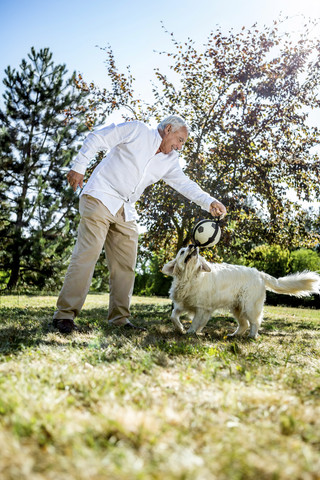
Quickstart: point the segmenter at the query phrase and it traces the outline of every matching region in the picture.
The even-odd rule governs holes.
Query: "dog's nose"
[[[188,255],[192,255],[198,253],[198,248],[197,246],[193,244],[189,244],[187,249]]]

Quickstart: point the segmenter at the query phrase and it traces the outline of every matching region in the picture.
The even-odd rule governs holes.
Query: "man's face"
[[[160,152],[167,154],[175,150],[180,150],[186,141],[188,136],[188,132],[186,127],[182,127],[177,130],[173,132],[171,125],[167,125],[163,131],[160,134],[162,138],[162,141],[159,148]]]

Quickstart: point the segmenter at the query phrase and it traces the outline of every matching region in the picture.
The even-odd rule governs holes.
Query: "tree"
[[[122,107],[125,118],[148,119],[152,115],[158,120],[165,115],[175,113],[182,115],[190,125],[192,133],[183,151],[186,173],[202,187],[226,204],[229,210],[228,225],[224,230],[223,254],[242,253],[257,245],[278,243],[291,249],[299,246],[314,247],[319,241],[319,234],[308,228],[305,213],[298,202],[291,201],[287,196],[288,189],[294,191],[299,200],[312,201],[320,196],[320,161],[315,149],[320,143],[320,130],[307,122],[310,109],[319,108],[320,60],[320,40],[309,38],[309,29],[317,24],[311,21],[305,25],[304,32],[296,42],[292,42],[289,35],[279,31],[279,21],[269,27],[244,29],[224,35],[219,28],[211,33],[205,46],[198,50],[193,41],[177,42],[172,35],[174,53],[166,53],[170,62],[171,74],[163,74],[159,69],[155,71],[158,82],[154,86],[154,105],[146,105],[134,95],[132,74],[118,73],[111,49],[107,50],[107,64],[112,89],[101,91],[93,85],[89,87],[80,81],[79,88],[89,88],[97,100],[91,104],[90,115],[96,114],[100,107],[105,114]],[[152,249],[154,245],[165,248],[169,256],[190,240],[193,226],[196,220],[204,215],[198,208],[161,183],[151,186],[138,204],[142,223],[147,229],[144,242]]]
[[[75,205],[75,196],[70,188],[66,188],[64,167],[69,163],[77,150],[77,139],[87,129],[81,115],[65,124],[64,110],[76,105],[85,110],[85,93],[77,91],[74,86],[75,74],[66,79],[66,65],[55,65],[52,59],[52,54],[47,47],[37,52],[32,48],[27,60],[23,59],[17,71],[8,66],[5,72],[4,110],[0,110],[0,196],[2,214],[0,220],[0,234],[4,247],[0,253],[0,264],[3,276],[7,276],[7,288],[15,288],[19,282],[42,287],[59,274],[65,255],[68,255],[74,232],[73,221],[76,214]]]

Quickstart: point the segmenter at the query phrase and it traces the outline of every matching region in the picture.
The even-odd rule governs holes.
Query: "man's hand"
[[[79,185],[81,189],[83,187],[83,183],[84,175],[76,172],[74,170],[70,170],[68,174],[67,173],[67,178],[68,182],[75,192]]]
[[[227,211],[224,205],[220,202],[216,200],[217,201],[213,201],[210,206],[210,212],[213,217],[219,217],[219,219],[220,219],[224,218],[227,213]]]

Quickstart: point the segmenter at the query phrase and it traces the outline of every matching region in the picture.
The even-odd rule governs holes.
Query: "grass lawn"
[[[133,321],[148,328],[146,332],[121,333],[121,329],[106,326],[107,295],[90,295],[78,320],[81,331],[68,336],[59,335],[49,324],[55,306],[55,297],[0,296],[0,478],[6,480],[41,480],[98,479],[145,480],[150,479],[209,480],[320,479],[320,311],[277,307],[265,307],[265,319],[258,340],[228,340],[225,336],[236,328],[230,315],[218,315],[210,320],[203,335],[189,337],[175,332],[170,321],[171,302],[166,299],[135,297],[133,301]]]

